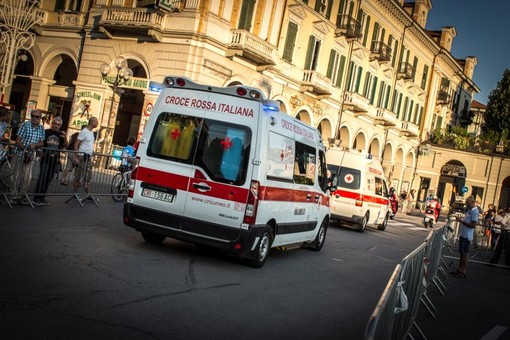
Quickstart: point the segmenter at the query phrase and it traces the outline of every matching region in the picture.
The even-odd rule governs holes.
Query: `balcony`
[[[331,88],[331,80],[327,77],[313,70],[304,70],[303,75],[303,81],[301,82],[300,89],[301,92],[309,92],[319,97],[319,98],[324,97],[331,95],[330,86]]]
[[[444,90],[440,90],[437,97],[436,102],[437,105],[445,106],[449,105],[450,101],[450,95],[448,91]]]
[[[350,110],[354,112],[355,116],[363,115],[368,113],[370,107],[369,100],[363,96],[356,92],[346,92],[344,98],[344,108]]]
[[[415,71],[416,71],[414,66],[409,63],[405,62],[401,62],[399,66],[397,77],[398,79],[402,79],[405,81],[410,81],[414,80]]]
[[[257,66],[257,70],[260,71],[266,69],[271,66],[275,65],[274,58],[276,47],[255,35],[245,30],[233,30],[232,33],[231,42],[226,53],[227,57],[237,56]]]
[[[418,126],[413,123],[409,122],[403,121],[400,126],[400,136],[413,137],[417,137],[419,134],[419,130]]]
[[[372,41],[371,46],[371,50],[370,59],[373,60],[378,60],[380,64],[381,63],[385,63],[390,61],[391,59],[391,48],[385,43],[381,41]]]
[[[389,110],[382,108],[378,108],[376,112],[376,116],[374,120],[374,125],[381,125],[385,127],[392,127],[397,125],[397,118],[396,114]]]
[[[114,9],[110,8],[103,11],[99,21],[99,27],[101,31],[111,38],[113,37],[124,38],[151,37],[153,41],[161,41],[160,35],[165,25],[166,14],[163,12],[158,10],[143,8],[118,8]]]
[[[49,11],[45,10],[37,9],[34,14],[35,20],[39,25],[34,26],[36,33],[40,35],[44,34],[44,31],[49,30],[55,29],[59,31],[79,31],[85,23],[85,13],[83,13],[72,11]]]
[[[338,37],[344,36],[348,41],[358,39],[362,37],[361,23],[352,17],[348,15],[338,15],[337,22],[337,27],[335,30],[335,36]]]

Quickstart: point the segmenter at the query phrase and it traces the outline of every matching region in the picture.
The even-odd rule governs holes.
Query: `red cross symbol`
[[[232,145],[233,144],[230,138],[228,137],[226,138],[221,140],[221,143],[220,143],[222,147],[222,149],[226,150],[230,148]]]
[[[354,179],[352,175],[348,174],[344,177],[344,181],[347,183],[352,183]]]
[[[175,140],[179,138],[181,134],[179,129],[174,129],[170,134],[171,138]]]

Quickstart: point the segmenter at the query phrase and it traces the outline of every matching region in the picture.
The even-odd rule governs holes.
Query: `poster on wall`
[[[145,125],[152,112],[154,105],[154,103],[152,99],[146,99],[148,98],[145,99],[144,108],[141,117],[138,132],[138,134],[136,139],[138,140],[142,137],[145,127]]]
[[[74,100],[70,123],[69,127],[75,129],[80,129],[82,125],[87,125],[89,118],[94,117],[100,117],[101,110],[100,109],[101,105],[101,101],[102,95],[94,91],[82,90],[77,90]]]

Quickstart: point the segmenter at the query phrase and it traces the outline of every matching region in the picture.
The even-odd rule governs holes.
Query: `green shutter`
[[[373,42],[377,40],[378,30],[379,32],[379,26],[378,22],[375,22],[374,27],[373,33],[372,36],[372,42]]]
[[[359,89],[362,75],[363,69],[362,67],[359,67],[356,81],[355,89],[354,91],[358,93],[359,93]]]
[[[251,28],[251,23],[255,5],[255,0],[244,0],[242,5],[241,10],[238,27],[240,29],[245,29],[249,31]]]
[[[363,45],[367,47],[368,35],[370,24],[370,16],[367,15],[366,18],[366,24],[364,34],[363,41]]]
[[[421,85],[421,89],[425,90],[427,81],[428,73],[428,65],[424,65],[422,78]]]
[[[346,87],[347,87],[347,91],[352,91],[352,80],[354,76],[354,66],[355,66],[353,61],[351,61],[349,67],[347,82]]]
[[[309,39],[306,57],[304,67],[305,70],[310,70],[312,65],[311,65],[314,48],[315,44],[315,40],[314,36],[310,36]]]
[[[374,77],[373,83],[372,85],[372,89],[370,97],[370,104],[374,105],[375,94],[378,81],[378,77]]]
[[[345,56],[341,55],[340,58],[340,66],[339,66],[337,78],[336,83],[337,88],[340,88],[342,83],[343,78],[343,74],[346,60]]]
[[[327,19],[331,20],[331,16],[332,8],[334,0],[328,0],[326,16]]]
[[[293,52],[294,50],[298,27],[297,24],[293,23],[294,22],[289,22],[286,39],[283,53],[282,58],[288,62],[292,62]]]
[[[388,109],[389,102],[391,91],[391,86],[389,85],[387,85],[386,98],[385,97],[384,108],[387,109]]]
[[[346,0],[340,0],[339,11],[338,10],[338,15],[342,15],[345,14],[345,8]]]
[[[330,52],[330,54],[326,76],[331,79],[332,79],[333,73],[333,69],[335,61],[335,58],[337,54],[333,48]]]

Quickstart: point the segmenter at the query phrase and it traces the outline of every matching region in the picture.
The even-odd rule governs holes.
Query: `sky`
[[[510,0],[431,0],[432,8],[428,13],[426,29],[431,30],[439,30],[446,25],[455,27],[457,34],[453,41],[451,53],[455,58],[463,59],[469,56],[477,56],[477,63],[474,72],[473,79],[481,93],[475,94],[474,99],[486,105],[490,91],[495,89],[502,76],[505,69],[510,69],[510,21],[508,17],[510,13]]]

